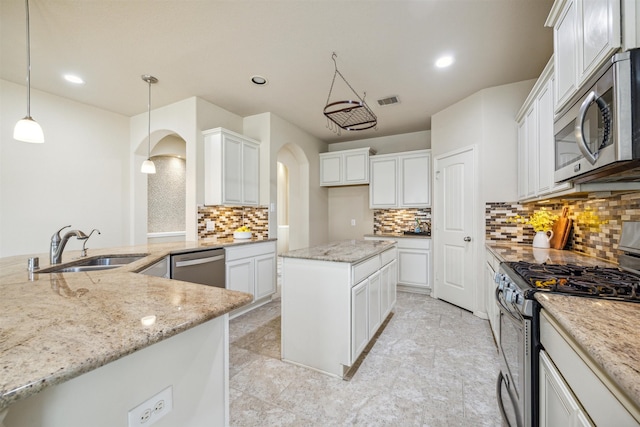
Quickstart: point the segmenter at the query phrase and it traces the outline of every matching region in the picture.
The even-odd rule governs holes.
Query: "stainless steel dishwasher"
[[[225,288],[225,254],[224,249],[211,249],[171,255],[171,278],[184,281],[218,287]]]

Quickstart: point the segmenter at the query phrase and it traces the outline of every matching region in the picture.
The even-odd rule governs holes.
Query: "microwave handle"
[[[575,135],[577,141],[578,147],[585,158],[593,165],[595,164],[599,156],[599,150],[592,154],[584,137],[583,130],[587,112],[590,105],[595,102],[597,103],[598,107],[605,117],[605,121],[610,120],[610,119],[606,113],[608,107],[606,103],[595,91],[591,91],[584,100],[581,105],[578,118],[576,119]],[[607,131],[603,137],[605,141],[609,136]],[[605,123],[605,129],[609,127],[609,123]]]

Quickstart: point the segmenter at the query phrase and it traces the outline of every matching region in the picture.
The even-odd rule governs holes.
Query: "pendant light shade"
[[[44,137],[43,132],[41,127],[34,119],[28,116],[17,122],[15,126],[13,135],[14,139],[24,142],[33,143],[44,143]]]
[[[147,174],[155,174],[156,172],[155,164],[150,159],[150,134],[151,112],[151,84],[154,84],[158,82],[158,79],[150,75],[142,75],[141,77],[143,81],[147,82],[149,90],[148,93],[148,158],[142,164],[141,168],[141,172]]]
[[[13,135],[14,139],[24,142],[33,143],[44,143],[44,136],[41,126],[30,116],[30,33],[29,8],[29,0],[25,0],[26,18],[27,72],[27,115],[16,123]]]
[[[156,170],[154,162],[149,159],[147,159],[142,163],[141,170],[142,173],[151,174],[155,174]]]

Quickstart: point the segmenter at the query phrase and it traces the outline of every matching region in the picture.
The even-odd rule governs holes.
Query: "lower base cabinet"
[[[540,314],[540,340],[544,350],[540,351],[539,372],[540,385],[539,390],[539,427],[576,426],[600,426],[637,427],[639,423],[615,395],[610,391],[616,387],[612,384],[606,385],[610,380],[602,381],[607,376],[601,372],[596,373],[592,368],[573,347],[573,341],[544,308]]]
[[[270,241],[262,243],[249,243],[225,248],[226,262],[226,285],[227,289],[249,293],[254,296],[253,303],[243,307],[231,313],[232,318],[257,307],[269,301],[271,296],[276,292],[276,241]]]
[[[366,236],[364,240],[391,240],[397,242],[398,257],[397,274],[397,284],[408,290],[421,293],[431,293],[432,287],[432,263],[431,238],[392,237],[376,236]]]
[[[378,331],[396,303],[397,251],[394,245],[380,254],[356,264],[283,257],[282,312],[282,359],[303,366],[340,378],[346,374]]]

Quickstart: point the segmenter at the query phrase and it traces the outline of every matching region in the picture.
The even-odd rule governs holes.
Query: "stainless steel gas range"
[[[500,349],[501,369],[497,383],[498,404],[505,423],[512,427],[536,427],[538,423],[538,355],[541,348],[539,340],[539,306],[534,297],[535,292],[551,292],[583,297],[635,302],[640,302],[640,222],[624,222],[619,248],[626,253],[620,256],[620,268],[612,268],[604,262],[600,265],[558,264],[520,262],[503,262],[495,276],[496,284],[495,298],[500,310]]]

